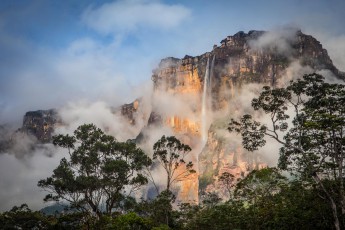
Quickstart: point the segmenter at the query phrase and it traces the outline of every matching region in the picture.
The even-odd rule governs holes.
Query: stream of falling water
[[[212,81],[214,77],[214,72],[215,58],[215,54],[212,59],[210,70],[209,79],[209,94],[211,97],[212,93]],[[211,100],[207,100],[210,102],[211,104]],[[212,104],[209,105],[212,106]],[[208,107],[211,108],[213,107]]]
[[[207,96],[209,76],[209,72],[210,66],[209,62],[209,58],[208,56],[207,62],[205,74],[204,78],[204,82],[202,100],[202,109],[201,114],[202,118],[201,128],[202,140],[203,144],[205,144],[207,140],[207,101]]]

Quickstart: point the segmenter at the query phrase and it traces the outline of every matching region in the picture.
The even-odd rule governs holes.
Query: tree
[[[146,217],[152,220],[154,226],[164,225],[172,227],[172,228],[176,226],[175,216],[176,212],[173,208],[172,203],[174,203],[176,198],[174,194],[169,190],[165,190],[159,194],[155,199],[149,200],[142,200],[142,202],[138,203],[137,208],[136,206],[136,211],[140,216],[145,217]]]
[[[323,192],[330,203],[332,209],[334,220],[334,225],[336,229],[340,229],[340,225],[338,209],[342,210],[342,215],[345,216],[345,192],[344,188],[345,146],[345,86],[341,84],[335,84],[325,83],[323,76],[315,74],[304,75],[303,78],[296,81],[291,81],[288,87],[272,89],[265,85],[259,97],[252,100],[252,108],[263,111],[270,116],[270,124],[262,124],[253,120],[251,115],[244,115],[240,121],[231,120],[229,130],[241,133],[243,141],[243,145],[247,150],[253,151],[266,144],[265,137],[269,137],[281,144],[279,164],[280,169],[289,170],[307,181],[311,179]],[[288,121],[291,110],[294,114],[291,127]],[[330,180],[334,182],[331,186],[324,185]]]
[[[27,204],[23,204],[20,206],[15,206],[9,211],[3,212],[5,213],[0,213],[0,223],[1,229],[48,229],[53,226],[54,219],[53,221],[48,217],[43,215],[41,212],[37,211],[33,211],[29,208]]]
[[[260,170],[254,170],[249,173],[245,178],[239,181],[236,186],[235,191],[235,195],[241,199],[243,199],[251,203],[255,204],[258,199],[267,198],[271,199],[275,194],[279,193],[282,188],[287,185],[287,179],[283,176],[281,174],[277,168],[264,168]]]
[[[152,229],[152,224],[149,220],[139,216],[135,213],[133,212],[129,212],[129,213],[116,217],[112,222],[112,226],[107,229],[122,230],[139,230],[137,229],[143,230],[147,230]]]
[[[104,214],[111,214],[114,209],[120,207],[122,200],[134,190],[147,183],[147,179],[141,174],[141,170],[152,163],[150,159],[145,153],[132,142],[117,142],[114,137],[105,134],[93,124],[85,124],[78,127],[74,132],[74,136],[66,135],[58,135],[53,138],[53,144],[68,149],[69,159],[63,158],[60,163],[51,176],[38,182],[38,186],[50,192],[45,199],[57,201],[64,200],[70,203],[71,207],[88,212],[95,215],[99,218]]]
[[[232,197],[232,189],[235,185],[236,181],[240,179],[238,179],[236,180],[235,176],[232,174],[228,172],[223,172],[219,178],[219,181],[227,191],[229,194],[229,199],[233,198]]]
[[[183,179],[196,172],[193,168],[193,164],[190,160],[187,164],[184,159],[191,150],[189,146],[184,144],[174,136],[167,137],[163,136],[162,135],[161,139],[156,142],[153,147],[154,152],[153,155],[153,159],[158,161],[163,167],[167,174],[167,185],[166,190],[170,190],[171,187],[174,182],[179,181]]]

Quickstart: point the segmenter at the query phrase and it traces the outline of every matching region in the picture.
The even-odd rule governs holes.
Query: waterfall
[[[204,79],[203,93],[202,98],[202,106],[201,117],[202,115],[201,124],[201,131],[202,139],[203,143],[206,143],[207,139],[207,132],[208,134],[207,125],[207,100],[207,96],[209,76],[209,68],[210,70],[209,62],[209,58],[208,56],[207,62]]]
[[[212,59],[210,71],[209,84],[209,93],[211,97],[212,94],[212,81],[214,77],[214,72],[215,58],[215,54]],[[209,100],[210,102],[212,101],[210,100]],[[212,106],[212,105],[213,104],[209,105]],[[212,108],[211,106],[210,108]]]

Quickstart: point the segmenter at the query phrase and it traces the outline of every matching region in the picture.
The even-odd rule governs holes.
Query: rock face
[[[135,116],[138,111],[139,106],[140,102],[140,100],[136,99],[133,103],[127,104],[125,104],[120,107],[121,111],[121,115],[125,117],[128,120],[131,125],[136,125],[134,124],[136,123]]]
[[[23,125],[19,132],[22,132],[31,135],[36,136],[37,140],[43,143],[46,143],[51,141],[51,136],[54,130],[54,128],[59,122],[57,111],[53,109],[49,109],[51,110],[43,110],[33,111],[27,112],[24,116],[23,121]]]
[[[283,44],[265,44],[265,38],[270,36],[269,32],[259,31],[249,31],[248,33],[240,32],[221,41],[220,47],[215,45],[212,51],[195,57],[186,55],[183,59],[171,58],[162,59],[157,69],[153,71],[152,79],[154,83],[154,88],[174,93],[201,93],[205,74],[207,59],[215,57],[211,75],[211,88],[213,100],[213,108],[221,107],[226,92],[246,83],[263,83],[274,86],[277,84],[277,79],[283,75],[286,68],[293,61],[298,60],[303,67],[307,65],[316,70],[327,69],[331,71],[336,75],[340,77],[345,77],[336,69],[326,51],[316,39],[309,35],[305,35],[300,31],[296,31],[294,35],[284,38],[280,38]],[[278,46],[287,46],[282,48]]]
[[[137,141],[145,141],[145,128],[168,126],[181,139],[193,148],[204,146],[203,150],[191,157],[197,167],[198,173],[175,185],[179,190],[178,201],[198,201],[199,191],[222,191],[218,178],[225,171],[233,174],[237,177],[245,176],[251,169],[265,167],[265,162],[258,155],[254,155],[243,150],[239,142],[234,141],[227,131],[228,115],[233,112],[229,106],[235,100],[239,91],[249,83],[259,83],[276,87],[286,74],[290,65],[296,63],[303,67],[309,66],[310,71],[327,69],[340,79],[345,79],[345,74],[338,71],[332,62],[326,51],[316,39],[297,30],[286,33],[280,33],[260,31],[239,32],[222,40],[219,46],[215,45],[211,51],[195,57],[186,55],[183,59],[170,57],[161,60],[157,68],[153,70],[152,79],[154,87],[153,100],[158,99],[162,94],[168,94],[172,100],[177,97],[186,99],[177,106],[183,108],[168,113],[164,110],[173,109],[172,101],[165,101],[166,109],[154,105],[146,126],[137,138]],[[59,121],[55,110],[41,110],[33,112],[28,112],[24,117],[22,132],[29,133],[35,136],[42,142],[50,141],[52,131]],[[127,119],[129,124],[135,125],[139,108],[142,104],[140,99],[115,109],[114,113],[120,112]],[[209,127],[206,144],[202,142],[203,130]],[[218,114],[216,119],[211,115]]]
[[[215,45],[211,51],[195,57],[187,56],[181,59],[171,57],[163,59],[153,73],[152,77],[155,91],[163,91],[173,95],[196,95],[194,103],[190,104],[191,109],[199,119],[190,120],[188,116],[180,112],[168,117],[161,116],[166,125],[170,126],[177,135],[201,136],[203,105],[202,98],[205,81],[209,81],[208,96],[210,103],[208,114],[220,111],[229,112],[229,104],[235,97],[237,92],[249,83],[259,83],[276,87],[286,72],[291,63],[296,62],[303,67],[307,66],[314,71],[327,69],[340,79],[345,79],[343,73],[339,72],[332,62],[326,51],[316,39],[299,31],[294,31],[287,34],[279,34],[262,31],[251,31],[247,33],[239,32],[222,40],[220,46]],[[215,121],[209,130],[207,143],[198,157],[198,165],[199,187],[200,191],[221,191],[221,186],[217,178],[224,172],[232,173],[237,177],[244,177],[251,169],[264,167],[266,165],[259,156],[255,156],[243,150],[240,143],[236,143],[225,135],[228,119]],[[192,182],[188,180],[177,185],[181,188],[180,200],[190,200],[183,194],[193,194],[198,197],[198,188],[191,186]],[[161,111],[154,111],[158,115]],[[209,70],[209,75],[205,74]],[[224,124],[219,127],[219,123]],[[219,134],[220,129],[223,133]]]
[[[39,142],[43,143],[47,143],[51,141],[52,136],[55,127],[59,125],[63,125],[58,113],[58,111],[54,109],[49,110],[44,110],[30,111],[25,114],[23,118],[23,126],[17,131],[22,133],[34,136]],[[136,119],[140,104],[140,99],[138,99],[133,102],[128,104],[125,104],[119,107],[112,110],[113,113],[119,113],[127,120],[129,125],[136,125]]]

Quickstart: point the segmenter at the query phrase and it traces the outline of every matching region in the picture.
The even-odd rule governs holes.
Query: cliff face
[[[214,122],[209,129],[207,142],[204,148],[200,154],[198,163],[199,169],[199,191],[202,194],[209,192],[216,192],[222,197],[226,197],[228,194],[223,184],[219,181],[219,177],[226,172],[234,175],[236,179],[245,177],[248,173],[254,169],[260,169],[268,165],[261,158],[260,154],[249,152],[242,148],[242,146],[235,134],[231,134],[227,132],[228,119],[224,118]]]
[[[32,135],[36,137],[38,141],[45,143],[51,141],[51,136],[54,130],[54,127],[58,124],[59,120],[58,115],[56,110],[52,109],[48,110],[43,110],[33,111],[27,112],[24,116],[23,121],[23,125],[20,131],[27,134]]]
[[[121,115],[125,117],[129,122],[131,125],[135,125],[136,121],[135,118],[139,108],[140,100],[135,100],[134,102],[129,104],[125,104],[120,107],[121,113]]]
[[[247,83],[262,83],[267,85],[276,86],[278,81],[285,73],[287,68],[292,62],[297,60],[302,66],[309,66],[315,70],[327,69],[340,77],[344,77],[334,66],[326,51],[316,39],[297,30],[291,35],[285,37],[276,35],[278,37],[273,39],[269,32],[259,31],[251,31],[247,33],[239,32],[221,41],[221,46],[214,46],[212,51],[203,54],[199,56],[193,57],[188,55],[181,59],[169,57],[161,60],[160,64],[153,72],[152,78],[155,91],[163,91],[175,95],[198,95],[193,104],[191,109],[197,113],[201,113],[202,95],[207,64],[209,61],[209,96],[212,110],[220,110],[226,107],[238,88]],[[201,120],[191,120],[190,117],[185,117],[180,113],[164,118],[166,124],[171,127],[178,133],[185,132],[196,135],[201,135]],[[273,42],[277,38],[281,43],[270,42],[270,38]]]
[[[153,109],[148,119],[140,119],[149,121],[137,138],[138,142],[145,142],[147,135],[144,130],[154,131],[156,127],[170,127],[174,134],[194,149],[203,149],[191,156],[198,173],[175,185],[179,188],[178,201],[198,201],[198,191],[218,191],[222,194],[222,186],[218,179],[223,172],[233,173],[237,177],[243,177],[252,169],[265,166],[264,160],[258,155],[254,155],[243,150],[240,143],[226,131],[229,115],[234,112],[234,108],[229,107],[240,90],[246,88],[247,83],[260,83],[273,86],[278,86],[281,79],[286,75],[288,67],[293,63],[298,63],[302,66],[309,66],[313,71],[327,69],[340,79],[345,79],[345,75],[336,69],[326,51],[316,39],[299,31],[291,31],[287,34],[258,31],[251,31],[247,33],[239,32],[222,40],[219,46],[215,45],[211,51],[194,57],[188,55],[180,59],[171,57],[162,59],[157,68],[153,70],[152,79],[154,87],[153,102],[163,95],[169,95],[163,103],[165,106],[152,105]],[[41,111],[28,112],[24,117],[22,132],[33,134],[40,142],[48,142],[55,127],[59,122],[56,110]],[[140,99],[113,110],[113,113],[121,114],[128,122],[129,126],[135,126],[138,122],[138,118],[143,116],[140,111],[144,105]],[[183,98],[177,103],[172,101],[177,98]],[[202,140],[205,135],[208,141]]]
[[[247,33],[239,32],[222,40],[220,46],[215,45],[211,51],[195,57],[189,56],[179,59],[170,57],[162,60],[157,69],[153,70],[152,78],[156,92],[163,91],[172,95],[197,95],[190,104],[190,110],[194,111],[194,120],[190,120],[184,113],[178,112],[172,116],[162,117],[166,125],[170,126],[177,135],[201,136],[204,123],[203,119],[204,107],[203,95],[207,89],[206,95],[209,104],[206,112],[208,117],[217,112],[231,113],[228,106],[241,88],[245,88],[247,83],[261,83],[266,85],[277,86],[281,78],[286,74],[287,68],[292,62],[297,62],[302,66],[307,66],[315,71],[323,69],[327,69],[339,78],[344,78],[344,74],[339,72],[333,64],[326,51],[316,39],[299,31],[288,34],[277,34],[261,31],[250,31]],[[205,146],[197,158],[199,190],[204,192],[217,191],[224,195],[218,179],[223,172],[228,172],[238,177],[242,177],[255,168],[260,168],[266,165],[259,155],[254,155],[243,150],[240,143],[233,140],[225,135],[228,120],[219,120],[212,125],[208,133],[208,138]],[[191,186],[190,178],[187,182],[182,181],[178,186],[181,190],[179,200],[190,200],[183,194],[193,194],[198,197],[198,188]],[[224,125],[215,125],[218,121]],[[203,87],[207,80],[207,88]],[[154,111],[158,115],[161,111]]]
[[[236,85],[240,85],[247,83],[258,82],[273,85],[277,85],[277,79],[283,75],[286,68],[292,61],[299,60],[302,65],[307,65],[316,70],[325,69],[329,69],[335,74],[340,76],[339,72],[334,66],[327,52],[317,40],[310,35],[306,35],[297,30],[293,36],[278,39],[284,40],[284,48],[279,44],[265,42],[265,36],[270,36],[268,32],[260,31],[249,31],[248,33],[240,32],[221,41],[221,46],[214,46],[212,51],[195,57],[186,55],[183,59],[171,58],[162,59],[157,69],[153,71],[152,79],[154,83],[154,88],[174,93],[201,93],[206,69],[207,59],[215,57],[214,64],[211,75],[212,80],[211,84],[212,96],[218,104],[225,90],[231,88]]]

